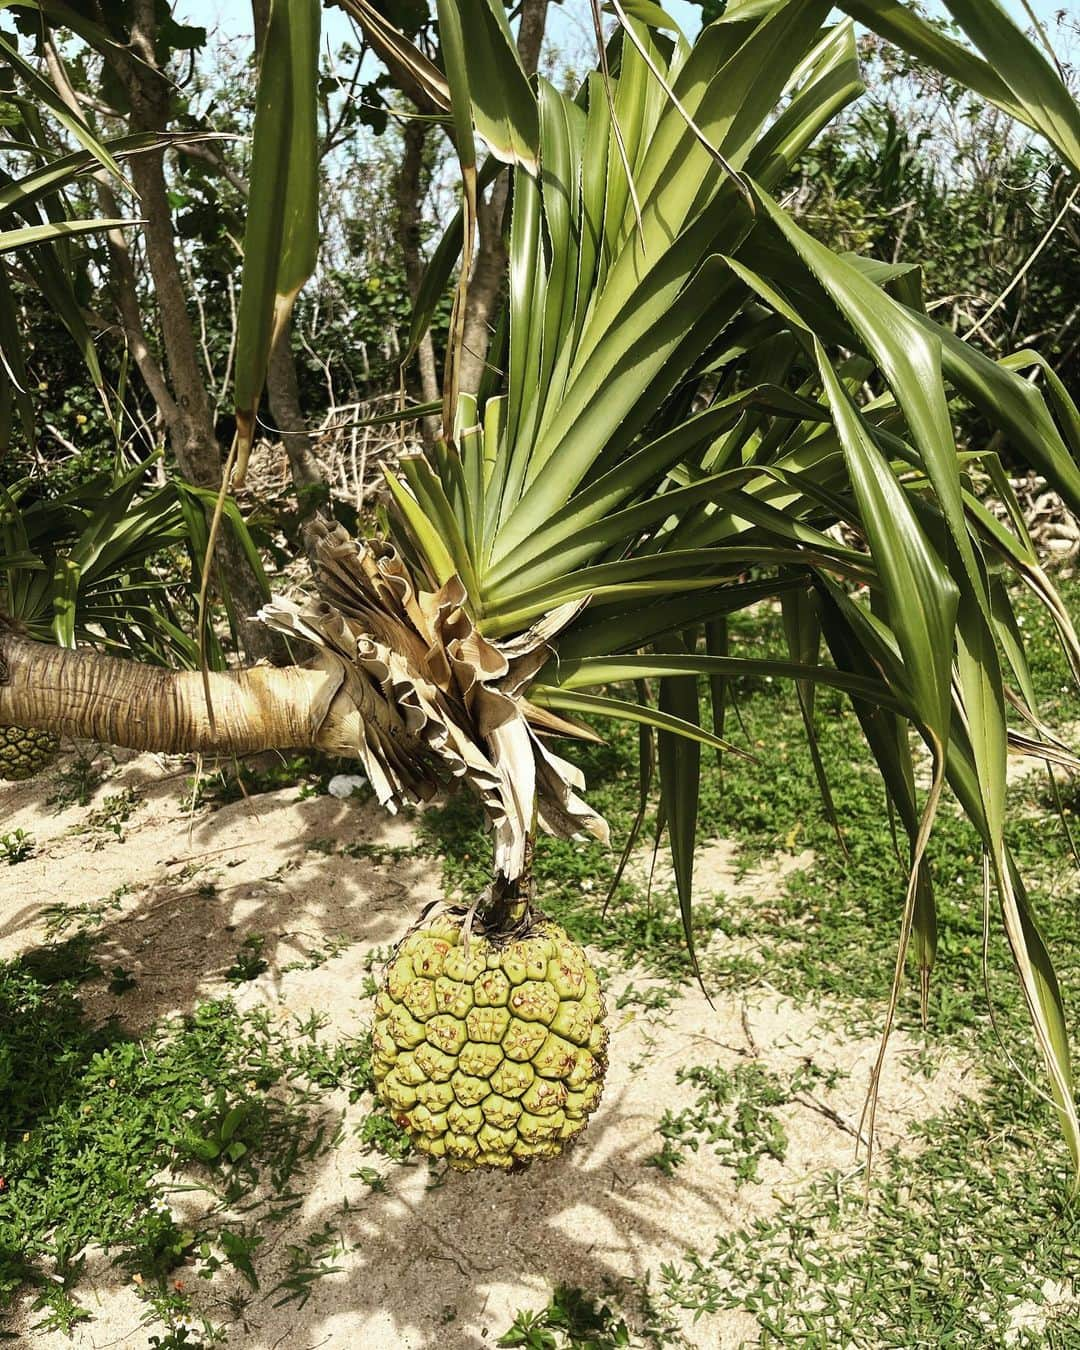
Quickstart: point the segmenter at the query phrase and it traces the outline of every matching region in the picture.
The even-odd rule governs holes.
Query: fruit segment
[[[0,780],[22,781],[33,777],[49,764],[59,749],[59,739],[54,733],[15,726],[0,726]]]

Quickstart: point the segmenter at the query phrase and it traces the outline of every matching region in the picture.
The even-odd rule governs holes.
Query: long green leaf
[[[315,269],[318,244],[318,167],[317,87],[321,5],[318,0],[271,0],[257,89],[242,285],[237,325],[235,367],[237,446],[236,483],[243,483],[254,433],[257,409],[272,348],[286,326],[299,291]]]
[[[873,356],[905,415],[910,432],[919,451],[973,589],[988,618],[989,602],[964,519],[955,441],[943,382],[941,344],[916,323],[908,311],[891,299],[858,270],[802,230],[766,192],[758,194],[767,215],[818,282],[825,289]]]
[[[693,654],[679,655],[659,652],[651,655],[631,655],[615,657],[560,658],[555,674],[558,689],[570,690],[642,679],[721,674],[731,678],[772,677],[819,683],[846,691],[854,698],[859,698],[876,706],[899,707],[895,698],[876,680],[826,666],[804,662]]]
[[[131,191],[119,164],[109,150],[82,119],[70,110],[51,83],[40,75],[33,65],[20,54],[14,44],[4,35],[0,33],[0,58],[14,70],[40,106],[48,109],[57,119],[109,172],[125,190]]]
[[[660,729],[658,736],[658,763],[662,800],[684,936],[691,961],[700,984],[701,979],[693,933],[693,877],[699,801],[701,745],[696,738]],[[659,710],[670,718],[676,718],[685,725],[696,726],[700,720],[697,681],[694,676],[661,677],[659,688]]]
[[[493,155],[504,163],[517,164],[533,175],[539,170],[539,130],[536,98],[526,76],[500,0],[454,0],[461,27],[462,52],[470,70],[475,70],[480,78],[469,78],[468,87],[476,129]],[[439,2],[440,30],[452,94],[456,79],[451,67],[458,57],[448,44],[444,24],[447,6]]]
[[[949,10],[981,51],[985,61],[944,34],[939,28],[897,0],[839,0],[840,7],[870,28],[961,85],[973,89],[1046,137],[1075,172],[1080,172],[1080,109],[1045,56],[1013,21],[998,0],[944,0]]]
[[[748,759],[753,758],[744,751],[676,713],[625,700],[575,691],[566,691],[554,687],[537,684],[530,690],[530,699],[540,706],[582,715],[596,715],[618,721],[627,721],[650,726],[657,730],[671,733]]]
[[[88,219],[84,220],[58,221],[0,232],[0,254],[42,243],[49,243],[65,238],[98,231],[129,226],[139,222],[123,219]]]

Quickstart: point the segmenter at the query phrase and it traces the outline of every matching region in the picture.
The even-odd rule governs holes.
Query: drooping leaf
[[[256,413],[272,348],[285,328],[299,291],[314,270],[318,245],[318,172],[317,83],[321,7],[318,0],[271,0],[257,88],[243,274],[236,335],[235,390],[237,429],[236,482],[243,483],[254,433]]]

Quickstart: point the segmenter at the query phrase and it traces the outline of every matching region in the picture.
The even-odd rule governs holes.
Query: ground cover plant
[[[360,0],[348,3],[366,39],[422,115],[442,123],[460,165],[461,207],[413,290],[412,351],[424,341],[440,303],[453,294],[439,396],[420,410],[435,423],[386,476],[387,499],[364,539],[323,513],[303,530],[318,598],[279,593],[259,610],[263,628],[304,662],[218,670],[207,601],[216,539],[254,548],[228,492],[246,477],[261,393],[317,253],[319,5],[307,0],[260,12],[260,69],[235,346],[236,434],[215,503],[204,482],[187,500],[183,526],[207,546],[194,635],[164,630],[203,670],[169,671],[94,651],[117,634],[92,615],[75,650],[79,564],[42,597],[63,647],[40,642],[10,615],[0,627],[0,722],[35,733],[61,730],[136,749],[225,755],[300,748],[358,760],[378,804],[400,812],[458,780],[480,804],[424,818],[447,855],[451,892],[398,947],[378,988],[368,1070],[382,1108],[360,1133],[403,1157],[411,1144],[464,1173],[559,1154],[596,1106],[607,1063],[607,1011],[582,939],[626,957],[673,938],[646,987],[624,986],[612,1011],[661,1017],[687,974],[735,985],[782,978],[788,993],[843,998],[856,1027],[849,974],[889,989],[862,1123],[840,1125],[870,1142],[890,1031],[906,1027],[912,995],[926,1026],[947,1036],[983,1024],[952,986],[935,1013],[933,977],[983,967],[1008,1061],[1028,1062],[1013,1012],[1023,1008],[1042,1061],[1038,1085],[1076,1168],[1080,1141],[1061,980],[1073,972],[1051,961],[1057,916],[1036,901],[1040,859],[1023,861],[1031,832],[1006,769],[1010,750],[1047,763],[1051,787],[1042,812],[1072,813],[1053,770],[1079,767],[1032,662],[1052,629],[1069,679],[1080,673],[1080,646],[1067,603],[1040,562],[1004,466],[1031,465],[1068,508],[1080,506],[1080,416],[1065,386],[1036,351],[988,355],[930,317],[917,261],[835,252],[799,224],[782,195],[804,153],[861,91],[853,17],[1042,136],[1069,170],[1080,168],[1080,113],[1049,56],[993,3],[948,5],[969,48],[903,6],[850,3],[840,23],[825,0],[741,0],[688,41],[659,8],[616,4],[597,67],[570,93],[535,73],[535,54],[496,4],[436,6],[437,56]],[[660,1119],[652,1166],[676,1186],[689,1154],[709,1152],[746,1187],[788,1154],[783,1111],[819,1100],[820,1070],[694,1063],[675,1080],[698,1096]],[[694,902],[697,838],[782,828],[785,850],[835,834],[835,905],[803,878],[765,916]],[[251,1173],[279,1111],[300,1139],[288,1093],[241,1100],[234,1085],[263,1026],[233,1021],[241,1067],[219,1056],[162,1119],[165,1138],[184,1126],[188,1161]],[[664,1271],[670,1307],[743,1308],[773,1335],[774,1286],[731,1294],[735,1262],[722,1242],[694,1276]],[[118,33],[140,57],[116,56],[118,32],[81,18],[75,31],[116,73],[134,108],[160,55],[146,6],[135,6]],[[26,16],[54,84],[46,106],[81,142],[103,184],[119,166],[74,105],[44,4]],[[144,797],[129,785],[101,797],[82,821],[96,851],[137,831]],[[197,1236],[156,1212],[143,1280],[188,1257]],[[625,869],[647,838],[667,843],[674,898],[653,898]],[[266,934],[247,932],[222,977],[240,989],[272,971]],[[512,1335],[573,1338],[592,1304],[557,1303]],[[62,1023],[78,1042],[77,978],[91,978],[92,931],[69,948],[84,965],[59,981]],[[227,1227],[217,1247],[254,1289],[261,1232]],[[9,573],[36,566],[19,501],[8,497]],[[175,409],[169,433],[205,466],[213,457],[210,432]],[[22,207],[69,181],[71,164],[11,186]],[[270,1037],[266,1090],[290,1079],[291,1042]],[[161,186],[146,167],[162,150],[160,126],[132,162],[147,196]],[[18,1007],[47,999],[23,964],[10,971]],[[117,962],[106,973],[113,998],[133,994],[139,975]],[[148,1169],[166,1161],[148,1145],[126,1200],[129,1219]],[[80,1248],[44,1249],[66,1285]],[[781,681],[796,691],[797,719],[769,708]],[[36,71],[5,46],[13,75],[35,87]],[[117,1082],[127,1062],[90,1032]],[[22,358],[16,326],[8,324],[9,380]],[[1016,1309],[1005,1300],[980,1310],[1003,1325]],[[844,1307],[805,1306],[846,1330]],[[821,811],[805,798],[805,743]],[[352,841],[329,839],[316,851],[346,857]],[[623,857],[601,862],[614,823]],[[306,1292],[302,1250],[288,1290]],[[622,1323],[602,1313],[603,1335],[624,1336]],[[7,861],[35,864],[16,839]],[[10,247],[55,241],[55,228]],[[120,582],[120,615],[137,571]],[[68,957],[46,952],[47,975]]]

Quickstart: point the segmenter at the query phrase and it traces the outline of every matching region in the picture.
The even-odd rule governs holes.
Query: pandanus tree
[[[828,684],[849,695],[909,847],[887,1037],[908,957],[915,955],[925,997],[935,952],[935,899],[926,845],[946,787],[974,826],[1063,1128],[1076,1159],[1080,1140],[1061,997],[1039,926],[1005,836],[1006,755],[1011,750],[1076,764],[1041,721],[1010,587],[1028,587],[1051,615],[1074,674],[1080,676],[1080,641],[1027,536],[998,451],[1037,468],[1074,512],[1080,509],[1080,413],[1035,351],[993,359],[932,321],[922,301],[919,265],[832,253],[785,210],[782,193],[800,154],[861,91],[855,19],[1020,119],[1080,172],[1080,114],[1052,65],[993,0],[947,0],[969,47],[892,0],[847,0],[836,23],[832,0],[737,0],[691,44],[652,0],[612,0],[616,28],[576,95],[524,74],[498,0],[438,0],[441,66],[415,49],[363,0],[346,3],[389,65],[442,110],[461,165],[462,209],[433,258],[415,310],[418,338],[457,265],[459,279],[443,382],[442,437],[387,478],[393,507],[378,538],[355,540],[326,522],[314,526],[315,597],[271,601],[261,618],[311,649],[303,664],[200,676],[38,645],[10,630],[1,639],[0,722],[67,731],[141,748],[233,753],[277,745],[312,745],[361,759],[380,802],[392,808],[463,778],[479,795],[495,836],[492,883],[470,908],[442,910],[401,946],[377,1000],[375,1067],[381,1091],[424,1148],[461,1166],[518,1164],[560,1149],[594,1108],[603,1062],[602,1002],[584,956],[531,907],[530,863],[535,833],[608,835],[575,767],[553,748],[616,718],[655,738],[659,796],[690,950],[699,763],[704,746],[730,752],[721,721],[726,681],[750,673],[794,680],[812,745],[814,686]],[[314,0],[274,4],[263,58],[237,367],[240,472],[271,340],[314,262],[313,83],[318,13]],[[478,387],[462,388],[458,373],[478,194],[496,173],[510,174],[506,291]],[[764,601],[781,608],[790,657],[766,662],[729,649],[727,617]],[[953,410],[974,412],[979,440],[957,446]],[[1008,509],[993,513],[982,497],[986,484]],[[914,772],[919,754],[929,758],[929,787]]]

